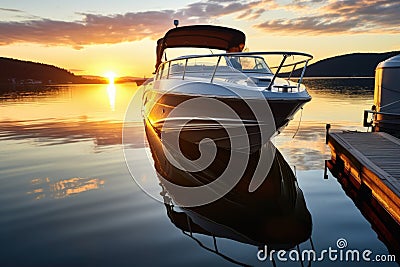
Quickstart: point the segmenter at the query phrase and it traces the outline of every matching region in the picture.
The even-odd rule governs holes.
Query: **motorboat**
[[[249,149],[250,153],[258,150],[274,136],[283,130],[299,109],[311,99],[302,81],[306,67],[312,56],[305,53],[285,51],[279,52],[244,52],[246,34],[236,29],[210,25],[194,25],[173,28],[157,41],[156,54],[157,58],[155,75],[153,79],[143,85],[143,105],[142,110],[144,118],[160,135],[167,134],[177,135],[189,142],[199,143],[203,140],[211,140],[219,147],[227,149]],[[212,53],[180,56],[168,61],[166,54],[167,49],[185,47],[209,49]],[[270,57],[274,57],[274,67],[265,60]],[[292,73],[300,73],[295,79]],[[164,142],[168,139],[165,135]]]
[[[167,150],[158,133],[150,124],[146,123],[145,130],[155,169],[158,175],[158,179],[165,189],[173,199],[174,203],[182,207],[194,208],[211,205],[223,198],[228,202],[239,203],[235,206],[249,205],[263,209],[268,207],[270,211],[274,210],[279,213],[283,210],[292,210],[299,205],[302,194],[298,187],[296,178],[292,170],[282,155],[271,141],[263,145],[259,150],[249,154],[247,159],[243,160],[245,153],[218,148],[215,156],[205,168],[200,169],[191,169],[191,166],[183,168],[167,155],[172,152]],[[202,157],[198,144],[189,142],[180,137],[179,144],[182,158],[187,158],[193,165],[198,166],[192,161]],[[257,185],[251,189],[255,180]],[[175,154],[175,159],[180,159]]]

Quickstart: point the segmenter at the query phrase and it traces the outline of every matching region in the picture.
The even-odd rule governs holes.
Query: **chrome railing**
[[[175,63],[180,61],[184,61],[182,72],[181,79],[184,80],[186,76],[188,67],[188,61],[192,60],[208,58],[217,58],[217,61],[214,66],[209,66],[213,68],[210,78],[209,82],[213,83],[222,58],[225,57],[232,57],[261,56],[282,55],[282,58],[278,66],[270,67],[268,68],[272,69],[276,69],[273,76],[269,85],[265,90],[271,90],[275,80],[279,75],[287,75],[287,80],[291,80],[293,73],[297,70],[301,70],[301,74],[298,78],[297,84],[298,82],[297,89],[299,90],[309,61],[314,57],[310,54],[298,52],[289,52],[285,51],[283,52],[276,51],[272,52],[249,52],[227,53],[216,54],[202,55],[190,55],[181,57],[166,61],[161,64],[157,70],[156,75],[156,80],[161,79],[170,79],[172,74],[171,73],[171,66]],[[287,58],[299,56],[299,59],[291,63],[285,64]],[[292,66],[291,72],[280,73],[283,68],[290,67]],[[296,69],[296,67],[300,66],[304,64],[300,69]],[[249,71],[243,71],[242,73],[247,74],[245,73]],[[266,74],[265,72],[259,74]],[[176,75],[173,76],[176,78]]]

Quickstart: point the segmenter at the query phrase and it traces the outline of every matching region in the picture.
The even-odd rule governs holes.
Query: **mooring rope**
[[[297,134],[299,130],[302,119],[303,107],[301,109],[300,119],[299,120],[298,126],[292,138],[293,140]]]

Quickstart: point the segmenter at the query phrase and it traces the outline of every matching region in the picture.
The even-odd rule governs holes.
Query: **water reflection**
[[[397,263],[400,263],[400,241],[398,238],[400,235],[400,229],[398,224],[379,203],[373,196],[371,190],[367,186],[363,184],[360,186],[358,181],[345,169],[342,162],[335,162],[331,160],[327,162],[327,166],[333,175],[341,185],[346,194],[354,203],[371,225],[372,229],[376,232],[378,237],[387,247],[390,253],[396,256]]]
[[[297,167],[298,170],[320,170],[324,168],[324,159],[330,159],[330,148],[325,144],[326,124],[331,123],[333,131],[350,130],[366,131],[367,129],[362,126],[362,120],[363,110],[370,108],[373,103],[374,85],[374,78],[345,78],[341,79],[321,78],[319,79],[306,79],[305,82],[313,99],[305,106],[303,111],[296,114],[294,119],[274,141],[275,144],[286,157],[289,162]]]
[[[256,254],[258,246],[226,238],[220,238],[225,232],[234,233],[241,231],[251,242],[262,243],[251,229],[253,224],[262,226],[262,220],[267,220],[268,213],[274,214],[278,207],[262,208],[269,202],[267,193],[260,196],[259,209],[256,202],[242,204],[239,198],[237,209],[231,208],[226,211],[216,206],[199,212],[168,205],[161,205],[145,195],[129,176],[120,148],[120,128],[126,108],[137,87],[116,84],[115,111],[111,111],[106,85],[65,85],[57,89],[39,92],[28,90],[0,95],[0,232],[2,265],[23,266],[152,266],[156,265],[179,266],[221,266],[230,264],[202,248],[173,223],[184,227],[188,224],[173,218],[178,214],[190,219],[192,236],[214,249],[212,234],[216,235],[218,251],[242,262],[265,266],[273,266],[268,262],[258,262]],[[296,165],[296,169],[312,169],[317,171],[297,171],[297,178],[306,198],[307,208],[312,214],[312,237],[318,251],[333,246],[339,237],[347,238],[352,249],[371,249],[377,254],[388,254],[387,249],[378,239],[352,202],[345,196],[335,180],[322,180],[323,168],[318,169],[317,157],[324,156],[323,147],[316,144],[323,144],[325,123],[330,122],[333,128],[343,124],[345,129],[361,124],[362,110],[370,107],[373,102],[373,97],[360,95],[349,101],[346,95],[334,94],[322,89],[311,89],[313,100],[305,107],[299,133],[292,139],[298,123],[294,121],[279,135],[276,145],[291,166]],[[150,174],[146,178],[153,181],[153,168],[146,169],[147,155],[143,146],[143,128],[138,101],[135,105],[138,119],[132,123],[131,146],[138,155],[135,159],[135,168],[143,168],[143,173]],[[56,188],[69,188],[71,193],[77,188],[100,187],[59,199],[53,197],[58,194],[51,186],[60,183]],[[360,262],[348,263],[323,262],[312,264],[317,266],[342,265],[358,266]],[[238,218],[236,223],[217,218],[218,213],[234,220],[236,211],[249,217]],[[205,226],[210,216],[213,224],[222,222],[218,233]],[[278,266],[302,266],[299,262],[289,263],[278,262]],[[304,214],[304,232],[311,227]],[[310,245],[308,241],[299,245],[303,249]],[[74,186],[67,180],[79,178]],[[160,187],[155,181],[156,191],[160,193]],[[92,153],[95,148],[103,153]],[[293,178],[286,180],[293,185]],[[44,198],[34,202],[35,197]],[[380,266],[394,266],[387,263]],[[309,233],[303,233],[305,239]]]
[[[0,140],[25,140],[30,139],[35,140],[38,145],[52,145],[72,143],[82,141],[87,141],[92,140],[96,148],[100,149],[106,146],[118,145],[122,144],[122,131],[123,123],[112,121],[89,121],[84,118],[73,120],[29,121],[4,121],[0,122]],[[134,148],[143,147],[143,127],[141,123],[131,124],[133,137],[130,139],[131,143],[125,145]]]
[[[102,121],[106,120],[123,122],[126,109],[131,100],[132,96],[137,92],[138,88],[135,84],[101,85],[94,84],[90,85],[72,85],[44,86],[37,88],[31,88],[25,87],[14,90],[0,90],[0,120],[16,121],[17,120],[48,120],[52,119],[63,120],[67,120],[81,117],[85,117],[91,121]],[[142,120],[138,117],[138,121]]]
[[[276,149],[271,168],[260,187],[252,193],[248,191],[249,182],[256,173],[257,164],[261,158],[261,154],[270,152],[271,143],[264,145],[261,150],[252,153],[245,172],[238,184],[222,198],[205,205],[194,207],[181,207],[178,203],[185,203],[187,198],[190,198],[185,191],[176,191],[167,183],[163,183],[164,179],[175,184],[183,184],[187,186],[197,186],[217,179],[222,167],[227,165],[227,161],[231,160],[231,152],[222,148],[218,149],[216,161],[218,165],[211,165],[202,171],[192,172],[186,172],[172,165],[167,159],[161,146],[161,141],[156,133],[147,126],[146,131],[155,166],[159,177],[167,215],[172,223],[186,235],[195,240],[199,246],[220,256],[224,259],[236,264],[245,265],[241,260],[234,260],[234,256],[229,256],[229,250],[224,249],[225,253],[221,253],[216,241],[220,238],[255,246],[257,251],[267,245],[269,249],[282,249],[289,250],[306,241],[311,239],[312,225],[312,219],[301,190],[298,185],[296,178],[292,170],[280,152]],[[212,238],[214,246],[207,247],[198,237],[207,236]],[[186,142],[181,144],[188,146]]]
[[[36,178],[31,180],[31,184],[34,189],[26,193],[33,195],[36,200],[42,199],[48,197],[57,199],[69,197],[78,194],[92,190],[96,190],[102,188],[105,182],[103,179],[95,178],[84,178],[76,177],[67,179],[63,179],[58,181],[52,182],[50,178],[46,177],[47,178]]]
[[[107,93],[110,105],[111,110],[114,111],[115,111],[116,92],[116,88],[114,83],[109,83],[107,87]]]
[[[59,97],[64,97],[68,95],[68,87],[64,86],[55,85],[51,86],[37,85],[26,86],[28,85],[20,86],[6,86],[2,85],[0,88],[0,100],[1,102],[5,101],[9,102],[18,101],[31,101],[38,98]]]
[[[337,96],[340,95],[364,95],[373,96],[374,90],[374,77],[370,78],[322,78],[304,79],[305,86],[311,90],[319,91],[325,95]]]
[[[54,145],[86,141],[93,142],[95,148],[98,152],[109,146],[122,144],[122,129],[126,108],[130,102],[132,97],[138,89],[137,85],[129,84],[118,85],[110,84],[108,85],[70,85],[0,88],[0,140],[33,140],[36,145]],[[133,137],[127,145],[133,148],[143,147],[143,138],[144,134],[139,109],[138,115],[134,117],[135,121],[131,123]]]
[[[331,155],[329,146],[325,144],[326,132],[326,124],[322,122],[312,121],[305,121],[298,127],[297,121],[287,126],[283,132],[278,137],[273,140],[275,144],[291,164],[295,165],[298,170],[320,170],[324,168],[324,160],[330,159]],[[350,123],[345,121],[341,121],[333,126],[335,131],[346,130],[353,130],[366,131],[362,126],[354,126],[354,123]]]

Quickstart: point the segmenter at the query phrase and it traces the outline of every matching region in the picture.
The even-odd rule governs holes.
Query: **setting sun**
[[[109,84],[114,84],[114,80],[116,76],[116,74],[114,72],[110,71],[108,72],[107,72],[103,75],[109,80]]]

